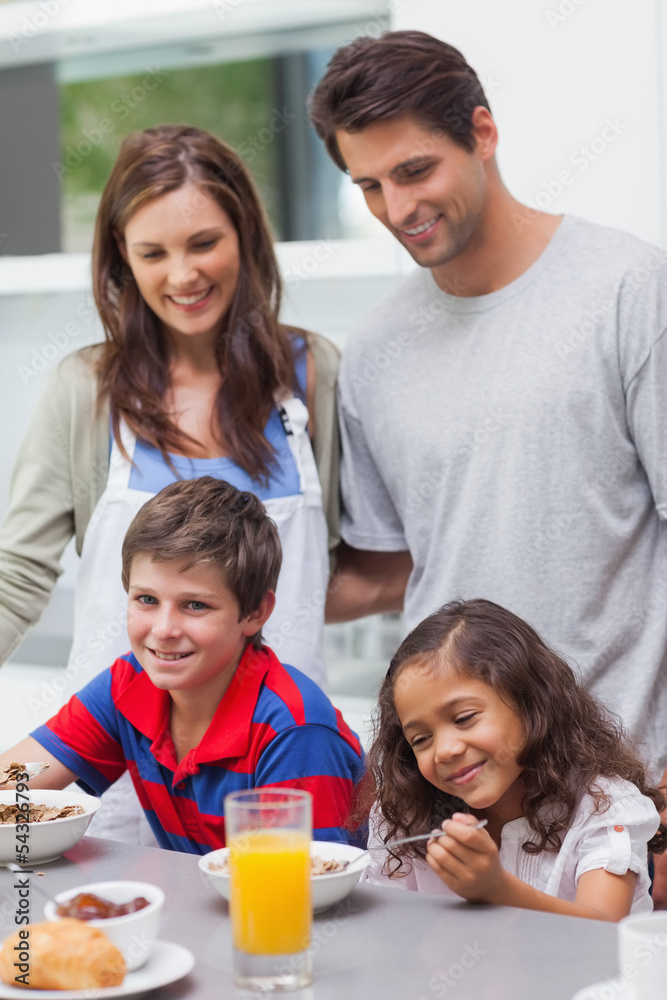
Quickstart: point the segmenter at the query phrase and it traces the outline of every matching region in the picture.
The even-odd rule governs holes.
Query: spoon
[[[4,766],[0,766],[0,787],[16,783],[17,775],[28,774],[28,780],[36,776],[46,770],[51,764],[44,762],[33,762],[24,764],[18,763],[13,763]]]
[[[447,832],[441,828],[429,832],[399,839],[385,843],[372,846],[368,848],[347,866],[348,869],[354,866],[363,858],[372,851],[389,849],[402,844],[429,839],[443,835]],[[480,829],[486,826],[488,822],[488,819],[483,819],[470,826],[471,829]]]

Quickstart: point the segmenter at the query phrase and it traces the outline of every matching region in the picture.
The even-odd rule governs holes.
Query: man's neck
[[[528,270],[543,253],[562,220],[562,216],[551,215],[531,209],[514,199],[501,185],[495,192],[478,227],[463,251],[446,263],[432,268],[433,275],[440,288],[447,293],[462,297],[470,297],[492,293],[510,284]]]

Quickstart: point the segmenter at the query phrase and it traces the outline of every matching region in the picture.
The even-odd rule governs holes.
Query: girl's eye
[[[423,745],[427,741],[428,737],[424,736],[420,736],[413,739],[410,745],[413,750],[418,748]]]
[[[195,244],[195,250],[200,251],[206,251],[212,248],[216,245],[217,239],[209,239],[211,240],[202,241]]]
[[[457,725],[462,725],[467,723],[471,721],[475,718],[477,713],[470,713],[459,717],[455,720]]]
[[[161,256],[162,252],[158,250],[154,251],[147,252],[141,255],[142,260],[150,261],[158,259]]]

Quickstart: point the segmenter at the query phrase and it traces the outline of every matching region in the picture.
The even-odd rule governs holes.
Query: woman
[[[324,594],[328,577],[327,520],[330,548],[337,542],[337,443],[334,387],[338,353],[327,341],[306,332],[289,330],[278,322],[281,284],[267,221],[243,160],[212,134],[186,126],[161,126],[133,134],[124,141],[99,205],[93,252],[93,290],[107,340],[69,356],[52,376],[26,436],[13,478],[10,507],[0,531],[0,658],[6,659],[41,612],[60,571],[58,559],[73,534],[81,557],[75,600],[75,637],[66,674],[74,691],[129,647],[124,625],[126,600],[121,582],[120,549],[126,528],[145,501],[174,479],[213,475],[258,494],[277,525],[284,552],[275,610],[263,634],[282,659],[325,684],[322,643]]]

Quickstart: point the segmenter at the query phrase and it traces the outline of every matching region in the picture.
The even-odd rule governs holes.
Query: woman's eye
[[[212,248],[216,245],[217,240],[212,239],[196,243],[195,245],[195,250],[202,251],[206,251]]]
[[[154,260],[158,259],[161,255],[161,251],[155,251],[147,252],[141,255],[141,259],[147,261]]]

